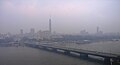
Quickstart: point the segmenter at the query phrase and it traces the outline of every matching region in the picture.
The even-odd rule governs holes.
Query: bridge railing
[[[57,50],[64,50],[65,52],[65,54],[70,54],[70,52],[75,52],[87,57],[89,56],[87,55],[90,55],[102,57],[104,58],[104,61],[106,65],[111,65],[112,62],[111,61],[112,58],[112,61],[119,62],[120,62],[120,55],[108,53],[105,53],[96,51],[92,51],[80,49],[70,48],[66,47],[54,46],[49,45],[37,44],[27,44],[28,46],[35,47],[40,48],[38,47],[43,47],[45,49],[49,48],[53,49],[53,51],[57,52]]]

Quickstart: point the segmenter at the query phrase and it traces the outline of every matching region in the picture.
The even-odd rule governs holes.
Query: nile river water
[[[25,47],[20,47],[22,46],[18,47],[0,47],[0,65],[104,65],[96,62],[93,62],[86,60],[81,59],[73,57],[71,57],[64,55],[55,53],[42,50],[33,48]],[[118,54],[120,54],[120,50],[119,52],[120,47],[120,43],[119,43],[120,41],[114,41],[114,43],[112,42],[102,42],[87,44],[80,45],[74,44],[61,44],[59,45],[63,45],[67,47],[78,48],[93,50],[97,51],[108,52]]]

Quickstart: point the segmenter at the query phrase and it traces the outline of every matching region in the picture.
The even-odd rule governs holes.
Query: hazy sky
[[[62,33],[79,33],[81,30],[85,29],[89,32],[94,33],[96,32],[96,27],[99,26],[102,31],[107,32],[120,32],[120,0],[0,0],[0,33],[8,33],[6,32],[15,33],[19,33],[19,30],[23,28],[24,32],[29,32],[30,28],[35,28],[36,31],[41,30],[48,30],[48,20],[50,17],[51,15],[52,23],[52,31],[54,31]]]

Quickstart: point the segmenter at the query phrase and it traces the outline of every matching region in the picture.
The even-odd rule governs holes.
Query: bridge
[[[62,50],[65,55],[70,55],[71,53],[72,52],[80,54],[80,57],[87,58],[90,56],[88,55],[96,56],[104,58],[104,60],[103,60],[105,65],[113,65],[113,62],[117,62],[115,63],[120,62],[120,55],[108,53],[101,52],[93,51],[86,50],[80,49],[69,48],[65,47],[53,46],[49,45],[37,44],[27,44],[25,45],[33,48],[37,48],[46,50],[50,50],[54,52],[60,52],[57,50]],[[120,64],[114,64],[116,65],[120,65]]]

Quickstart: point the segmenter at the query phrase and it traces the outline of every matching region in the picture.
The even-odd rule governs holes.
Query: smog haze
[[[99,27],[101,31],[102,30],[104,32],[120,32],[120,0],[0,0],[0,33],[9,33],[7,32],[14,33],[19,33],[20,29],[23,29],[25,33],[26,32],[29,32],[30,28],[34,28],[36,31],[43,30],[48,30],[49,24],[49,18],[51,18],[52,28],[53,33],[55,31],[61,33],[78,33],[82,30],[84,29],[91,33],[95,33],[96,31],[96,27],[100,26]]]

